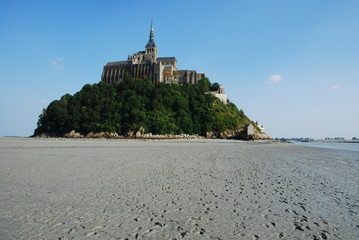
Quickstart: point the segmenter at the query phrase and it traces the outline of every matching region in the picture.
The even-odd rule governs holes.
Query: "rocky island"
[[[73,95],[67,94],[49,104],[40,116],[33,136],[44,137],[64,137],[79,138],[83,137],[94,138],[104,137],[113,138],[135,137],[140,138],[198,138],[202,137],[211,138],[264,139],[269,138],[260,127],[248,118],[242,110],[238,110],[236,106],[228,100],[224,92],[224,87],[217,83],[211,83],[204,73],[198,73],[194,70],[178,70],[176,57],[157,57],[158,50],[154,41],[154,30],[151,22],[150,36],[145,50],[129,56],[126,61],[109,62],[104,67],[100,84],[87,84],[80,91]]]
[[[174,84],[160,83],[156,85],[149,79],[138,79],[128,76],[122,82],[111,84],[101,82],[93,85],[87,84],[80,91],[73,95],[67,94],[49,104],[40,116],[34,136],[51,137],[83,137],[94,138],[98,137],[113,138],[135,137],[148,138],[196,138],[200,137],[215,138],[260,138],[261,131],[257,125],[246,116],[242,110],[238,110],[236,106],[228,100],[224,103],[212,94],[209,94],[210,90],[215,90],[216,84],[211,84],[207,78],[203,78],[196,84]]]

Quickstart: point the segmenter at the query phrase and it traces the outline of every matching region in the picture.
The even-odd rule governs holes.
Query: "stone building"
[[[222,103],[227,104],[227,96],[224,91],[224,86],[220,85],[216,91],[212,91],[206,92],[213,95],[219,99]]]
[[[103,69],[101,80],[107,83],[112,83],[121,82],[127,74],[135,78],[149,78],[155,83],[187,83],[196,84],[202,77],[206,77],[204,73],[198,73],[194,70],[177,70],[177,61],[175,57],[158,57],[158,51],[154,39],[154,30],[151,22],[150,34],[149,39],[145,47],[145,51],[140,51],[132,55],[129,55],[126,61],[108,62]]]

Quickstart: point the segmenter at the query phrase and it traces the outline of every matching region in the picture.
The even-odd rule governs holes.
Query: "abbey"
[[[206,77],[204,73],[198,73],[194,70],[177,70],[177,61],[175,57],[158,57],[158,51],[154,39],[154,29],[151,21],[150,35],[149,39],[145,47],[145,51],[140,51],[132,55],[130,55],[126,61],[109,62],[104,66],[102,74],[101,81],[108,83],[112,83],[121,82],[127,74],[135,78],[150,78],[155,84],[160,83],[185,83],[196,84],[202,77]]]

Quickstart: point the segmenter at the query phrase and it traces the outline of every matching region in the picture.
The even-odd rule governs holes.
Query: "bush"
[[[39,118],[35,135],[46,133],[61,136],[73,130],[85,135],[91,132],[116,132],[123,135],[130,131],[136,131],[142,127],[148,132],[155,134],[198,134],[203,135],[211,131],[222,132],[226,130],[235,130],[251,121],[232,103],[225,105],[212,95],[206,93],[210,88],[217,87],[218,83],[211,84],[207,78],[201,79],[197,85],[159,84],[155,87],[149,79],[136,79],[127,76],[121,83],[112,84],[100,83],[91,85],[87,84],[80,91],[73,95],[66,94],[59,100],[53,101]]]

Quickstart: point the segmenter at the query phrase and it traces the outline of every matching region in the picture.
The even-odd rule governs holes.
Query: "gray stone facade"
[[[149,78],[155,83],[185,83],[196,84],[202,77],[206,77],[204,73],[198,73],[194,70],[177,70],[177,61],[175,57],[158,57],[158,50],[154,41],[154,30],[151,22],[150,36],[145,48],[145,51],[140,51],[132,55],[129,55],[127,61],[108,62],[103,69],[101,80],[107,83],[112,83],[121,82],[127,74],[135,78]]]

